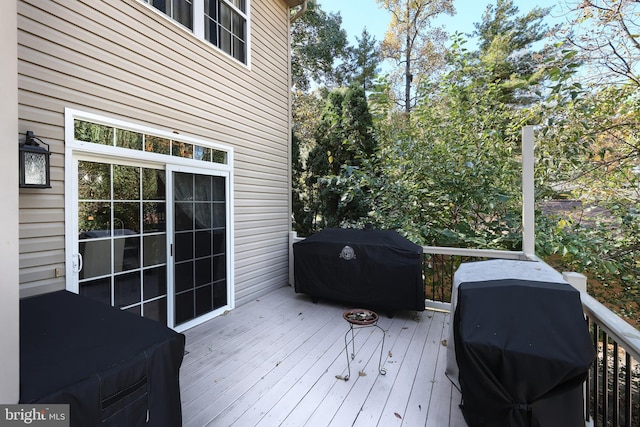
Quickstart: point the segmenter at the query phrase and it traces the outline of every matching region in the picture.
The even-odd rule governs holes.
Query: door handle
[[[77,253],[74,257],[72,266],[75,273],[79,273],[82,270],[83,266],[83,258],[81,253]]]

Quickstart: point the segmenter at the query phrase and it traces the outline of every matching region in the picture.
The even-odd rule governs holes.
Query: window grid
[[[190,30],[198,37],[204,39],[242,63],[247,64],[247,32],[248,20],[246,0],[142,0]],[[204,21],[204,33],[200,34],[199,25],[194,26],[194,22],[202,25]]]
[[[224,164],[228,163],[226,152],[212,148],[189,143],[112,127],[80,120],[74,120],[74,138],[79,141],[87,142],[154,153],[191,159],[206,162]]]
[[[165,174],[162,170],[87,161],[79,161],[78,192],[79,249],[86,263],[79,275],[79,294],[166,324],[166,275],[167,271],[164,186]]]

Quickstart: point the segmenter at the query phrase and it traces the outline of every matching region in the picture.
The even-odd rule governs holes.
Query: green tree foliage
[[[337,68],[337,64],[348,59],[348,45],[346,31],[341,27],[342,20],[339,14],[325,13],[315,0],[308,0],[308,10],[291,24],[291,71],[293,88],[303,91],[309,91],[312,82],[327,85],[341,85],[345,78],[342,72]]]
[[[360,38],[356,37],[357,46],[351,50],[350,61],[350,66],[353,70],[351,80],[351,84],[361,86],[365,92],[371,90],[375,79],[379,71],[379,65],[382,60],[380,47],[375,38],[364,28]]]
[[[336,89],[330,92],[315,137],[316,145],[308,154],[306,183],[310,196],[307,210],[313,220],[312,231],[323,228],[356,223],[367,217],[370,207],[367,194],[369,190],[360,172],[368,167],[377,149],[373,127],[372,116],[369,110],[364,90],[359,87],[351,87],[347,89]]]
[[[311,206],[317,205],[316,192],[312,192],[307,185],[308,172],[307,167],[307,160],[310,152],[315,145],[315,134],[321,118],[324,105],[324,101],[316,92],[308,94],[297,90],[293,95],[293,121],[294,125],[292,131],[292,194],[293,228],[302,235],[310,235],[315,228],[315,213],[310,210]]]
[[[425,83],[420,89],[421,101],[413,111],[411,128],[406,128],[400,139],[386,145],[383,154],[385,173],[379,184],[381,189],[376,198],[376,222],[379,226],[398,228],[420,244],[463,247],[517,249],[521,244],[519,235],[521,198],[520,193],[519,134],[524,114],[496,103],[496,95],[500,89],[496,84],[488,84],[464,77],[473,58],[461,48],[461,41],[452,48],[453,69],[436,83]]]
[[[512,0],[497,0],[495,5],[489,4],[485,10],[480,23],[476,23],[474,35],[478,37],[478,50],[473,54],[480,62],[472,73],[481,74],[477,78],[485,78],[490,83],[498,84],[501,89],[499,95],[500,101],[511,104],[528,105],[541,100],[542,94],[535,92],[542,80],[547,77],[548,63],[544,60],[552,55],[556,47],[542,44],[558,28],[550,29],[543,19],[549,14],[550,9],[537,7],[523,15],[518,15],[519,9],[514,5]]]

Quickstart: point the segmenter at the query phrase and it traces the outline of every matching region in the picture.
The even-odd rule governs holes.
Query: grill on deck
[[[414,310],[424,310],[425,295],[422,280],[422,248],[401,236],[396,231],[387,230],[325,229],[294,245],[294,262],[295,290],[299,293],[304,293],[314,298],[323,298],[351,303],[364,307],[391,310],[409,309]]]

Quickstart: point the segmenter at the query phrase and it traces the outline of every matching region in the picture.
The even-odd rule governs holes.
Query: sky
[[[390,18],[389,12],[379,8],[375,0],[317,0],[324,12],[340,12],[343,22],[342,27],[346,30],[351,44],[356,45],[355,36],[361,37],[363,27],[379,41],[383,40]],[[468,34],[474,30],[474,23],[480,21],[487,4],[495,4],[495,0],[454,0],[454,6],[457,13],[453,16],[445,16],[437,21],[438,25],[442,25],[448,33],[452,34],[456,31]],[[519,8],[520,14],[525,14],[535,6],[546,7],[553,7],[551,15],[556,17],[555,22],[562,22],[560,0],[514,0],[514,4]]]

